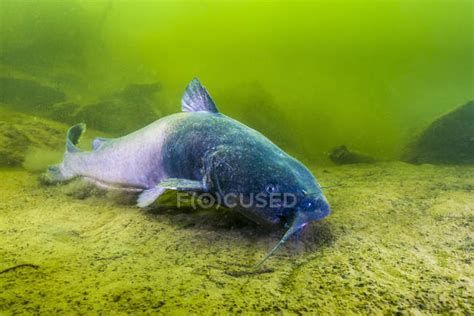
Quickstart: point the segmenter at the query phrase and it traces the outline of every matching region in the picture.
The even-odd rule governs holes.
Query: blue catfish
[[[65,156],[62,163],[49,167],[47,176],[51,182],[62,182],[78,177],[89,179],[99,187],[138,192],[138,207],[146,207],[154,203],[168,189],[197,194],[201,193],[214,196],[221,204],[242,214],[258,224],[265,225],[282,225],[288,227],[286,233],[261,262],[269,258],[278,247],[312,221],[324,219],[330,212],[330,207],[317,181],[310,171],[300,162],[286,153],[260,133],[233,119],[220,113],[207,91],[197,79],[193,79],[186,89],[182,99],[182,112],[164,117],[145,127],[126,136],[114,139],[96,138],[93,142],[93,150],[89,152],[82,151],[76,146],[85,129],[85,124],[79,124],[70,128],[67,135]]]

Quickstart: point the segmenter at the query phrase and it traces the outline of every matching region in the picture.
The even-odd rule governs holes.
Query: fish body
[[[137,131],[123,137],[114,139],[95,138],[92,151],[86,152],[79,150],[76,145],[85,129],[84,123],[74,126],[69,130],[66,143],[66,152],[62,163],[49,168],[49,176],[52,181],[59,182],[78,177],[86,178],[105,188],[126,190],[140,193],[137,204],[141,207],[149,206],[167,189],[196,193],[210,193],[224,205],[239,212],[259,224],[266,225],[287,224],[289,228],[284,237],[269,255],[293,234],[312,221],[322,219],[330,213],[330,208],[316,179],[304,165],[289,155],[257,131],[219,112],[207,91],[195,78],[187,87],[182,100],[182,112],[167,116]]]

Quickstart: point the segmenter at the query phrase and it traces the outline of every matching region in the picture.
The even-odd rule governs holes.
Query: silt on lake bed
[[[0,279],[0,313],[67,314],[111,313],[208,314],[279,314],[470,314],[473,294],[474,135],[472,1],[416,0],[370,1],[108,1],[47,0],[40,2],[0,0]],[[188,81],[197,75],[213,96],[196,80]]]

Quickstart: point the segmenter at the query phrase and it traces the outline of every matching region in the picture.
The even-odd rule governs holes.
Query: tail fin
[[[40,181],[44,184],[45,184],[49,185],[67,181],[73,178],[70,176],[66,176],[62,171],[62,164],[58,164],[60,165],[56,165],[48,166],[47,172],[41,175],[40,177]]]
[[[81,123],[71,127],[67,132],[66,145],[66,151],[64,156],[64,160],[61,164],[49,166],[46,173],[42,175],[40,179],[43,183],[48,184],[55,184],[61,182],[67,181],[71,179],[75,176],[73,172],[68,167],[66,160],[70,159],[70,154],[76,153],[82,151],[75,145],[77,145],[82,135],[86,129],[86,124]]]
[[[81,150],[75,146],[79,143],[79,141],[82,135],[86,130],[86,124],[84,123],[80,123],[78,124],[73,126],[69,129],[67,133],[66,146],[66,152],[69,153],[80,152]]]

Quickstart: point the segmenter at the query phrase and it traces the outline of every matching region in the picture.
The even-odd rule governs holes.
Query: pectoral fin
[[[158,185],[157,186],[151,189],[143,190],[145,191],[141,192],[137,200],[137,206],[142,208],[150,205],[162,195],[166,190],[167,189],[162,187]]]
[[[159,186],[168,189],[183,191],[206,191],[206,189],[201,181],[192,180],[175,178],[169,178],[159,183]]]
[[[194,191],[192,192],[201,191],[207,191],[202,182],[193,180],[173,178],[170,178],[162,181],[152,189],[148,189],[141,192],[138,198],[137,203],[137,207],[146,207],[150,205],[160,197],[167,189],[171,190],[186,191]]]

